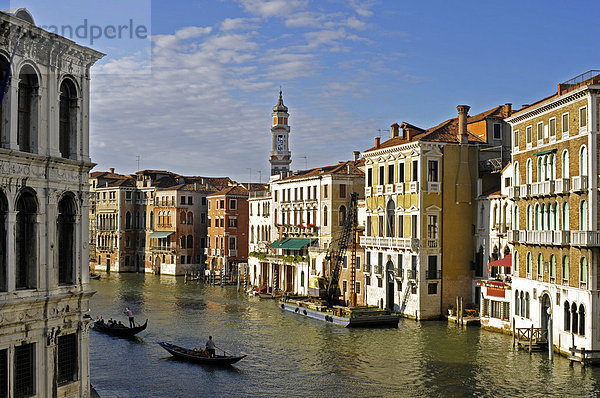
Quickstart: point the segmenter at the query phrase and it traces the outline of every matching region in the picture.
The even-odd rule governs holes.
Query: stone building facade
[[[0,145],[0,217],[0,303],[2,310],[0,321],[0,396],[88,397],[90,392],[89,363],[89,300],[93,293],[89,285],[88,248],[88,173],[93,165],[89,156],[89,96],[90,68],[103,54],[36,27],[32,15],[25,8],[0,12],[0,74],[3,80],[10,69],[7,91],[1,102]]]
[[[573,344],[579,348],[600,349],[600,333],[597,322],[600,312],[598,289],[598,250],[600,246],[600,223],[598,211],[598,182],[599,146],[597,135],[600,128],[600,71],[591,71],[559,85],[555,94],[515,112],[507,121],[511,124],[514,144],[512,158],[514,169],[513,185],[509,190],[509,197],[514,201],[512,230],[508,234],[514,246],[513,297],[513,316],[517,327],[533,327],[547,328],[550,310],[553,320],[554,344],[565,353]]]

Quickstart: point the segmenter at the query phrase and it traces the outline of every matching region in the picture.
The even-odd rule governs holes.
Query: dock
[[[547,348],[548,342],[548,333],[546,329],[539,328],[535,328],[532,326],[529,328],[515,328],[513,335],[513,346],[517,345],[518,348],[524,349],[530,352],[541,351]]]

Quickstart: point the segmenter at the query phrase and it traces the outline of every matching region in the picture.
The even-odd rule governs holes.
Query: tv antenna
[[[307,162],[308,156],[306,155],[302,156],[299,156],[299,158],[301,158],[305,160],[305,169],[307,169]]]
[[[139,155],[136,156],[137,166],[137,170],[135,171],[140,171],[140,162],[141,156]]]

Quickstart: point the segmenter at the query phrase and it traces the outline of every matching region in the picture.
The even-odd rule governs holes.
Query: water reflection
[[[196,283],[184,283],[182,278],[134,274],[113,274],[91,284],[98,293],[91,299],[92,314],[127,320],[122,310],[127,306],[132,308],[138,321],[149,318],[148,328],[133,341],[117,339],[95,332],[91,333],[91,378],[102,396],[157,397],[221,396],[436,396],[459,395],[482,396],[599,395],[600,371],[595,368],[570,367],[566,358],[556,358],[551,364],[544,353],[529,354],[512,348],[512,337],[472,328],[459,328],[445,322],[417,322],[402,319],[398,329],[353,330],[344,329],[281,311],[275,301],[249,298],[234,287],[219,288]],[[247,358],[228,369],[217,369],[175,360],[155,342],[171,341],[183,346],[202,348],[209,334],[214,336],[217,345],[231,352],[248,354]]]

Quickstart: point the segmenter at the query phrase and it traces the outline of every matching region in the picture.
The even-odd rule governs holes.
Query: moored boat
[[[198,350],[198,351],[189,349],[165,342],[158,342],[158,344],[176,358],[191,362],[209,365],[218,366],[230,365],[235,363],[246,357],[246,355],[240,355],[236,356],[232,355],[215,355],[215,357],[208,357],[205,350]]]
[[[109,326],[106,322],[95,321],[93,325],[93,329],[100,332],[111,335],[121,337],[131,337],[140,332],[146,329],[148,321],[147,319],[144,324],[132,328],[121,325],[113,325]]]

